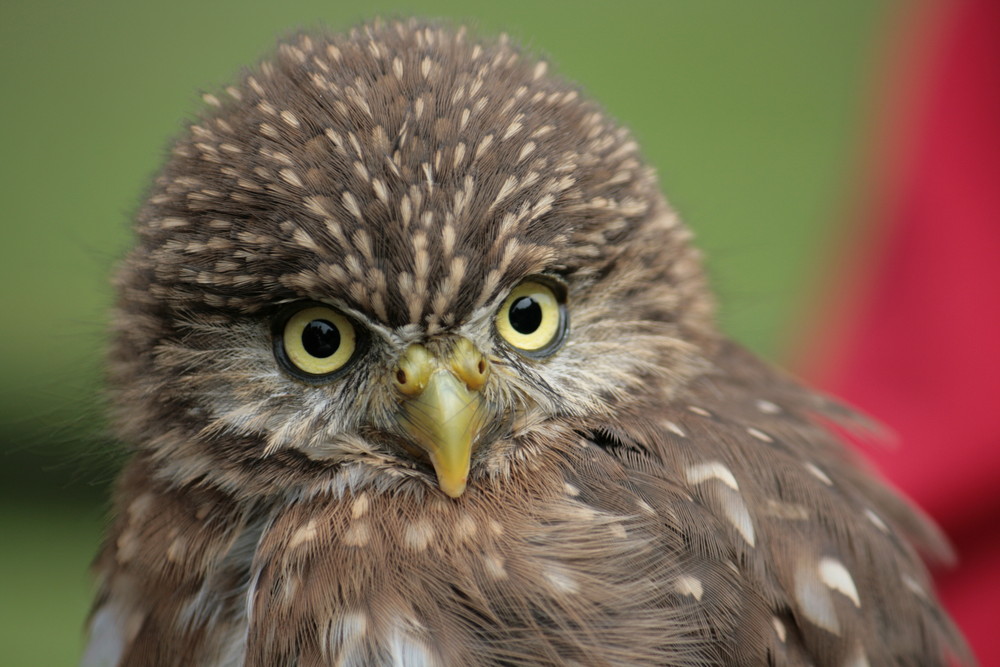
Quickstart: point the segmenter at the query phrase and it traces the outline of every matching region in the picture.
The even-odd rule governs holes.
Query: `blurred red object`
[[[809,361],[802,365],[813,382],[876,417],[899,435],[900,447],[867,452],[888,478],[925,508],[948,533],[959,554],[959,567],[938,576],[941,594],[983,665],[1000,665],[1000,633],[995,628],[1000,606],[1000,3],[996,0],[958,0],[927,3],[904,36],[901,59],[893,65],[878,130],[885,141],[874,149],[874,194],[865,205],[863,241],[840,253],[832,297],[839,305],[810,345]]]

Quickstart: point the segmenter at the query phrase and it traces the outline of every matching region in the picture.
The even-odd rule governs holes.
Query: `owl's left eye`
[[[512,290],[497,314],[495,322],[496,330],[505,341],[524,355],[533,358],[543,358],[553,353],[561,346],[567,331],[567,315],[565,305],[565,289],[542,276],[522,282]]]
[[[349,363],[357,351],[357,335],[354,325],[347,317],[330,307],[317,305],[307,307],[284,314],[276,320],[273,333],[275,356],[285,369],[297,377],[307,380],[328,380]]]

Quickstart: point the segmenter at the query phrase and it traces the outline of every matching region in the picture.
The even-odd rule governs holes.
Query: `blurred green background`
[[[488,33],[504,30],[552,59],[560,72],[582,85],[637,135],[672,200],[696,231],[721,296],[723,325],[733,335],[766,356],[780,361],[823,259],[848,208],[873,73],[899,7],[889,0],[844,0],[822,3],[797,0],[618,2],[507,2],[477,4],[455,0],[416,2],[273,2],[173,0],[169,3],[6,1],[0,5],[0,176],[4,238],[0,246],[0,290],[3,322],[0,354],[0,663],[7,665],[72,665],[82,648],[82,628],[92,588],[86,568],[99,542],[108,484],[116,469],[114,446],[102,436],[100,382],[104,324],[111,299],[107,278],[129,242],[128,222],[170,141],[200,104],[200,92],[214,90],[270,48],[275,36],[300,26],[328,25],[339,30],[367,17],[416,14],[469,20]]]

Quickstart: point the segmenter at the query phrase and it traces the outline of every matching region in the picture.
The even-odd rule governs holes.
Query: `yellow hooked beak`
[[[436,357],[420,344],[410,345],[400,359],[396,371],[395,384],[403,396],[396,419],[400,427],[428,456],[436,472],[439,488],[450,497],[457,498],[466,490],[473,444],[487,419],[480,390],[484,385],[489,373],[489,363],[468,339],[460,338],[445,359]]]

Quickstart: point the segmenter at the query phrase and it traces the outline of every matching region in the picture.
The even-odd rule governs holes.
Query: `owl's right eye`
[[[331,379],[348,364],[355,355],[358,341],[355,327],[346,316],[327,306],[316,305],[285,313],[276,321],[273,334],[275,356],[285,369],[297,377],[311,381],[325,381]]]

